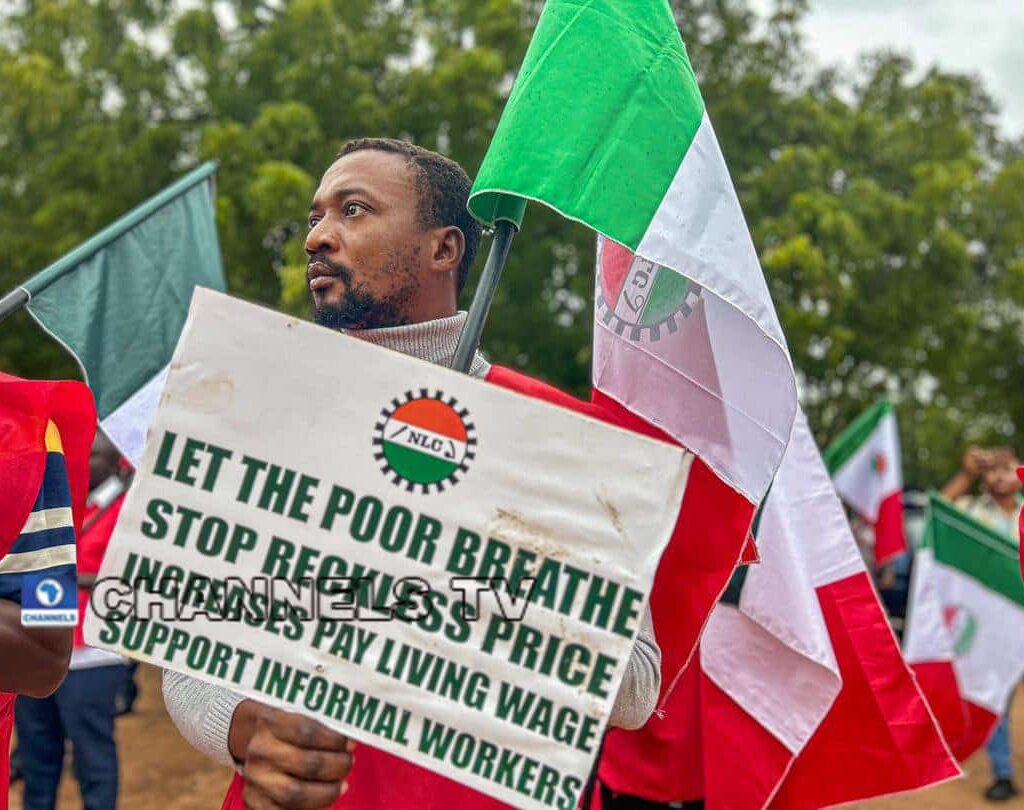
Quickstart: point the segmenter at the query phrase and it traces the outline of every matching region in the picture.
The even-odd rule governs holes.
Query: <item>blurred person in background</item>
[[[881,566],[874,566],[875,581],[894,632],[902,643],[906,620],[914,552],[919,548],[925,521],[925,511],[928,500],[927,495],[919,491],[905,490],[902,496],[907,549]]]
[[[116,448],[104,434],[97,432],[90,457],[89,490],[82,533],[78,541],[79,620],[74,632],[74,644],[67,678],[54,694],[41,698],[19,696],[17,703],[18,766],[25,783],[24,810],[54,810],[63,768],[66,739],[72,740],[73,768],[86,810],[111,810],[116,807],[118,790],[118,761],[113,721],[124,705],[124,695],[132,673],[126,658],[85,645],[82,631],[91,591],[131,479],[131,468],[124,462]]]
[[[1019,544],[1018,519],[1024,500],[1021,481],[1015,473],[1021,461],[1010,448],[983,448],[972,446],[965,452],[960,469],[942,489],[941,494],[968,514]],[[995,780],[986,791],[985,798],[995,802],[1009,800],[1019,793],[1013,779],[1012,752],[1009,721],[1010,707],[1009,705],[986,746]],[[979,495],[970,494],[980,478],[983,492]]]

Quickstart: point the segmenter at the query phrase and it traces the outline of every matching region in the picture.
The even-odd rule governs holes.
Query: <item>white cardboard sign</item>
[[[656,566],[675,524],[692,457],[677,448],[620,430],[477,380],[210,291],[197,290],[141,463],[104,561],[86,625],[87,643],[213,682],[273,706],[303,712],[348,735],[517,806],[573,808],[592,764],[639,627]],[[520,754],[514,779],[487,764]]]

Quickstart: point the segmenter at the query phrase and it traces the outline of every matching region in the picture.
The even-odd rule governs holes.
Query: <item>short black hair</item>
[[[458,269],[457,294],[461,294],[478,251],[482,233],[481,224],[468,213],[467,205],[471,184],[470,178],[458,163],[445,156],[406,141],[384,138],[359,138],[345,142],[335,159],[360,151],[375,150],[404,156],[416,169],[416,189],[419,197],[418,209],[421,225],[426,228],[455,226],[460,229],[465,239],[465,252]]]

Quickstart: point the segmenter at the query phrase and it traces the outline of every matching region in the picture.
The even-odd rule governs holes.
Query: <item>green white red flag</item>
[[[662,802],[704,800],[706,808],[813,808],[914,789],[957,776],[959,771],[897,645],[804,416],[796,422],[790,444],[756,529],[761,561],[736,577],[725,601],[714,610],[700,645],[700,668],[692,667],[668,694],[663,716],[653,717],[639,733],[613,731],[607,738],[600,776],[612,790]]]
[[[940,496],[932,494],[922,547],[915,556],[904,644],[905,657],[910,662],[955,754],[963,761],[986,742],[1024,672],[1024,589],[1019,573],[1017,543],[966,515]]]
[[[875,539],[874,560],[876,564],[883,564],[907,550],[903,519],[901,450],[895,412],[889,402],[881,401],[858,417],[824,452],[825,461],[840,497],[867,522],[873,526]]]
[[[672,544],[664,556],[651,599],[665,669],[675,677],[689,660],[709,613],[739,560],[755,512],[782,460],[796,410],[795,379],[785,343],[759,262],[667,0],[548,0],[471,195],[469,208],[482,222],[493,224],[510,197],[539,201],[598,233],[598,270],[593,375],[595,402],[620,415],[622,424],[674,439],[697,454],[690,481],[712,479],[716,483],[698,504],[688,491],[680,516],[685,542]]]

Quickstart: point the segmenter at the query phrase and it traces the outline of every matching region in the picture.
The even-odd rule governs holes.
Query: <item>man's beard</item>
[[[322,308],[313,305],[313,313],[315,322],[322,326],[334,329],[369,328],[378,307],[378,300],[363,288],[346,285],[342,300],[338,304],[333,303]]]
[[[313,301],[313,315],[316,323],[331,329],[361,329],[376,328],[400,325],[407,322],[401,315],[407,296],[402,294],[381,298],[372,294],[365,284],[353,284],[353,272],[348,267],[330,260],[323,254],[315,254],[309,260],[320,262],[328,266],[343,285],[344,289],[341,301],[320,307]]]

